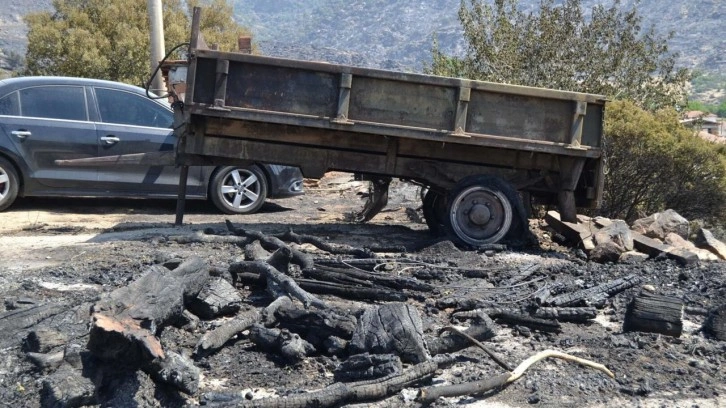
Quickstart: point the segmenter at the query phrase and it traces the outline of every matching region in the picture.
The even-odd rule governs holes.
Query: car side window
[[[20,103],[20,112],[23,117],[34,117],[56,119],[87,121],[88,120],[84,88],[80,86],[44,86],[38,87],[25,88],[19,91]]]
[[[20,114],[19,104],[17,92],[13,92],[1,98],[0,99],[0,115],[19,116]]]
[[[173,114],[168,110],[158,104],[147,98],[133,93],[105,88],[95,88],[101,118],[101,122],[151,127],[170,128],[173,121]]]

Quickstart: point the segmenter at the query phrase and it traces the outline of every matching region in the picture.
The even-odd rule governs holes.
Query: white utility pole
[[[147,4],[150,26],[150,42],[151,46],[150,61],[150,75],[153,74],[162,58],[165,56],[165,51],[163,25],[162,0],[147,0]],[[152,80],[151,90],[158,95],[164,95],[166,92],[161,71]]]

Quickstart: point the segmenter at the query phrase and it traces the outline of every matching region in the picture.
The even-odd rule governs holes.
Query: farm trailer
[[[184,90],[174,105],[178,140],[175,163],[183,165],[265,162],[299,166],[306,178],[320,178],[328,170],[351,172],[373,181],[373,197],[359,217],[367,220],[384,206],[391,177],[412,181],[427,187],[422,206],[427,224],[435,232],[445,231],[459,242],[475,246],[497,242],[526,228],[526,211],[521,197],[541,203],[557,204],[563,220],[576,222],[576,207],[594,208],[601,203],[604,179],[603,125],[605,102],[604,96],[444,77],[363,68],[334,64],[259,56],[240,52],[224,52],[208,48],[199,31],[200,10],[195,8],[187,62],[167,66],[169,85],[178,90],[174,83],[184,81]],[[182,176],[178,220],[183,209],[183,180]]]

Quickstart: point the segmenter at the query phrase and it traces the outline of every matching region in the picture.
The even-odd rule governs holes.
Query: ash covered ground
[[[376,246],[405,247],[406,253],[381,253],[387,273],[419,279],[437,287],[433,292],[410,296],[406,303],[414,306],[421,316],[425,336],[436,336],[444,326],[467,327],[468,321],[453,317],[458,308],[450,299],[472,299],[501,308],[515,309],[530,306],[537,289],[560,282],[574,291],[635,274],[640,283],[607,299],[597,310],[597,318],[585,323],[562,323],[558,333],[496,321],[496,336],[484,343],[513,366],[541,350],[554,349],[603,364],[615,374],[614,379],[592,369],[559,360],[545,360],[531,367],[522,378],[497,392],[437,400],[430,406],[651,407],[726,407],[726,342],[718,341],[702,331],[707,312],[726,302],[726,261],[684,267],[667,258],[632,264],[600,264],[587,261],[581,252],[555,242],[543,220],[530,220],[538,244],[524,248],[479,252],[459,249],[449,242],[433,240],[421,218],[419,192],[415,186],[394,182],[387,208],[366,225],[349,222],[351,213],[360,209],[365,186],[342,174],[332,174],[316,184],[309,184],[306,196],[267,203],[260,213],[248,216],[222,216],[206,203],[189,203],[184,227],[173,228],[173,201],[25,200],[0,216],[1,233],[0,284],[2,318],[32,305],[59,304],[58,311],[29,326],[6,330],[0,337],[0,401],[11,407],[43,407],[44,384],[55,370],[39,368],[27,358],[28,333],[50,326],[64,332],[69,342],[83,346],[88,340],[88,308],[104,293],[128,285],[152,266],[173,258],[199,257],[211,266],[224,269],[245,253],[234,243],[181,243],[173,238],[200,230],[225,234],[225,219],[245,228],[272,234],[292,229],[299,234],[314,235],[329,242],[364,247]],[[143,371],[117,371],[98,381],[98,395],[126,392],[135,406],[181,406],[199,404],[205,393],[239,391],[250,397],[295,395],[332,384],[341,358],[318,353],[292,365],[274,353],[262,351],[242,333],[215,353],[192,360],[202,373],[197,394],[188,395],[152,381]],[[628,303],[645,287],[657,294],[681,299],[685,307],[682,335],[678,338],[659,334],[622,331]],[[456,352],[456,361],[430,378],[383,399],[369,402],[364,406],[422,406],[415,399],[417,387],[474,381],[500,374],[504,370],[476,346]],[[224,319],[202,320],[196,326],[166,327],[158,336],[164,348],[190,357],[201,335]],[[238,285],[246,309],[263,307],[273,300],[260,286]],[[369,302],[347,300],[328,295],[319,296],[337,307],[365,307]],[[307,244],[299,248],[320,258],[330,256]],[[536,271],[519,282],[515,278],[528,268]],[[90,405],[104,406],[99,400]]]

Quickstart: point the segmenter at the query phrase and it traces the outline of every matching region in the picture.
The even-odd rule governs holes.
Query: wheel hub
[[[512,221],[512,209],[508,200],[501,191],[480,185],[473,185],[460,191],[454,198],[449,209],[449,221],[455,235],[464,242],[473,245],[480,245],[497,242],[507,234]]]
[[[491,220],[492,216],[490,211],[487,205],[475,203],[470,210],[468,215],[469,219],[473,224],[481,226],[485,225]]]

